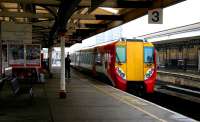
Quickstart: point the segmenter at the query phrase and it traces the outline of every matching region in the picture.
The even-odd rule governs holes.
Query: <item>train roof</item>
[[[146,42],[146,40],[142,39],[135,38],[131,39],[121,38],[121,39],[110,41],[97,44],[92,46],[82,47],[82,46],[78,49],[75,50],[75,51],[88,50],[98,47],[99,47],[111,44],[121,41],[128,41],[141,42]]]
[[[104,46],[110,44],[120,41],[131,41],[144,42],[144,40],[142,39],[135,39],[137,38],[130,39],[120,38],[122,39],[110,41],[101,43],[88,47],[82,48],[81,50],[87,49],[91,49],[92,48]]]

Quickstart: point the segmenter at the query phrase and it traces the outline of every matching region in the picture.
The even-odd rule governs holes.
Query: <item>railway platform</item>
[[[9,91],[9,87],[5,85],[1,93],[0,102],[0,122],[21,122],[23,121],[28,122],[89,122],[161,122],[181,122],[185,121],[190,122],[194,122],[195,120],[182,115],[171,111],[149,102],[137,97],[114,88],[108,85],[93,79],[76,71],[72,70],[72,75],[71,79],[66,79],[66,84],[67,94],[66,99],[59,99],[59,68],[53,70],[53,78],[48,80],[43,84],[36,84],[33,88],[34,93],[34,97],[31,102],[28,95],[12,96]]]

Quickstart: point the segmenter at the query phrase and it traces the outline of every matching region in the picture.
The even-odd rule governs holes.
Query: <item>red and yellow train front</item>
[[[153,45],[151,43],[145,42],[138,40],[131,40],[127,41],[123,41],[116,43],[116,58],[115,69],[117,78],[116,87],[122,90],[127,91],[132,90],[143,91],[146,93],[152,93],[154,90],[154,86],[156,78],[155,58],[155,54]]]

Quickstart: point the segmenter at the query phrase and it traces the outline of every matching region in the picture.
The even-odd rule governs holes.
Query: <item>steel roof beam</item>
[[[49,14],[41,13],[33,14],[35,13],[23,12],[14,12],[2,11],[1,13],[0,11],[0,16],[3,17],[11,17],[26,18],[45,18],[52,19],[55,17]]]
[[[60,5],[60,1],[54,0],[1,0],[1,2],[15,3],[19,2],[19,3],[34,4],[42,5],[55,6],[59,6]]]
[[[5,8],[5,6],[0,3],[1,12],[2,11],[3,11],[7,12],[8,10],[9,9]],[[15,21],[15,18],[13,17],[10,18],[14,21]]]
[[[77,15],[73,15],[72,19],[87,20],[123,20],[123,17],[119,15],[85,15],[75,14]]]
[[[32,25],[35,26],[39,26],[44,27],[51,28],[53,24],[53,21],[42,21],[40,22],[33,22]]]
[[[72,1],[62,0],[59,7],[57,15],[57,17],[53,26],[49,34],[49,42],[50,40],[49,44],[52,44],[53,40],[56,35],[56,33],[65,32],[66,32],[66,26],[67,22],[72,15],[77,9],[77,7],[81,0],[74,0]]]
[[[106,28],[107,26],[107,24],[80,24],[79,27],[82,28],[92,28],[90,29],[97,28]]]
[[[77,10],[77,7],[81,0],[77,0],[69,1],[63,0],[60,5],[58,12],[57,16],[58,15],[57,23],[58,21],[58,32],[65,32],[66,30],[66,26],[67,22],[75,11]]]
[[[147,8],[151,6],[153,2],[153,0],[107,0],[109,1],[101,0],[82,0],[80,4],[79,5],[79,6],[84,7],[104,7],[119,8]],[[99,4],[100,3],[102,4]]]
[[[57,8],[56,7],[52,7],[43,5],[38,5],[44,8],[48,11],[50,12],[48,13],[51,13],[56,19],[57,15]]]
[[[117,2],[117,7],[122,8],[146,8],[150,7],[153,3],[153,0],[149,0],[139,1],[127,1],[129,0],[125,1],[119,0]]]
[[[111,0],[107,1],[103,0],[82,0],[79,5],[79,7],[104,7],[121,8],[146,8],[150,6],[152,4],[152,0]],[[61,2],[56,0],[22,0],[18,2],[24,3],[31,4],[43,5],[52,6],[59,6]],[[16,3],[17,1],[15,0],[1,0],[1,2],[3,2]]]

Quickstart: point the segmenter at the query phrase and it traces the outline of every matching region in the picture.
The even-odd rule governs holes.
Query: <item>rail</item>
[[[159,75],[159,73],[162,74],[166,74],[178,77],[186,79],[193,80],[199,82],[200,82],[200,76],[199,75],[191,74],[182,73],[170,72],[158,70],[159,71],[157,71]]]

